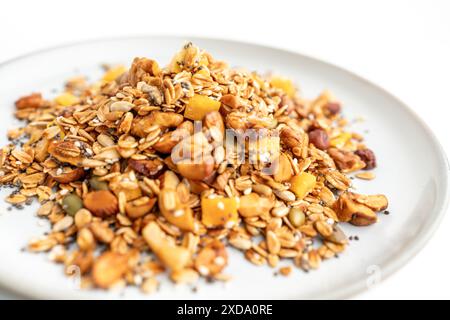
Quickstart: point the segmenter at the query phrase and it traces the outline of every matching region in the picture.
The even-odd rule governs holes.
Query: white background
[[[75,41],[106,36],[158,34],[193,35],[242,40],[290,49],[326,60],[355,72],[387,89],[411,106],[428,124],[436,134],[448,155],[450,151],[449,121],[450,113],[450,1],[415,0],[337,1],[229,0],[223,1],[204,0],[114,1],[84,1],[29,1],[7,0],[2,2],[0,13],[0,63],[11,58],[36,50]],[[450,299],[450,255],[448,247],[450,240],[450,218],[448,214],[429,243],[408,265],[373,289],[357,297],[366,299],[435,298]],[[0,290],[0,298],[10,298],[14,296]]]

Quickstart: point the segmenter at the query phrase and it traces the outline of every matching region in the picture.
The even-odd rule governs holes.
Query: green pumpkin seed
[[[108,185],[108,183],[104,181],[99,181],[99,177],[95,176],[93,176],[90,180],[89,178],[89,183],[92,189],[97,190],[109,190]]]
[[[62,201],[62,207],[65,212],[70,216],[74,216],[82,207],[83,209],[83,202],[81,198],[77,195],[73,193],[72,193],[65,196]]]

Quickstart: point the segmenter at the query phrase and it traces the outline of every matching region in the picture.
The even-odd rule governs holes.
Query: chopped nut
[[[324,150],[328,149],[329,145],[329,141],[328,134],[322,129],[316,129],[309,132],[309,140],[313,145],[319,149]]]
[[[87,194],[84,198],[83,203],[86,208],[94,215],[100,217],[107,217],[113,215],[118,212],[118,202],[116,197],[109,191],[103,190],[98,191],[94,191]]]
[[[364,170],[370,170],[376,167],[376,159],[375,155],[372,150],[368,149],[361,149],[363,150],[359,150],[355,151],[355,154],[361,158],[361,159],[365,164]]]
[[[113,252],[106,252],[99,257],[95,262],[92,269],[92,274],[94,282],[98,287],[103,288],[109,288],[122,278],[129,268],[128,263],[128,256]]]

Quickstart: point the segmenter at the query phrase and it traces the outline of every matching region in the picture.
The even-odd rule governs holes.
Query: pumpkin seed
[[[104,181],[100,181],[99,178],[100,177],[94,176],[90,179],[89,178],[89,183],[92,189],[97,190],[108,190],[108,183]]]
[[[73,193],[72,193],[65,196],[62,201],[62,207],[63,209],[68,215],[73,217],[82,207],[83,209],[83,202],[81,198],[77,195]]]

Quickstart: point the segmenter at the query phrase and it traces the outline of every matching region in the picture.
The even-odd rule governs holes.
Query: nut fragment
[[[376,167],[376,159],[375,155],[373,151],[369,149],[361,149],[363,150],[359,150],[355,151],[355,154],[361,158],[361,159],[365,164],[364,170],[370,170]]]
[[[142,231],[143,236],[149,246],[152,250],[158,257],[162,263],[173,271],[183,269],[187,264],[190,258],[190,254],[189,250],[183,247],[175,245],[168,240],[165,236],[163,232],[160,228],[156,222],[150,222]]]
[[[104,190],[100,190],[98,191],[94,191],[89,193],[84,197],[83,202],[84,206],[94,215],[98,217],[107,217],[113,215],[118,212],[118,203],[117,199],[110,191]]]
[[[128,257],[124,255],[114,252],[108,251],[100,256],[95,262],[92,269],[92,275],[94,282],[98,287],[106,289],[109,288],[122,278],[128,269]]]
[[[157,159],[149,160],[140,160],[130,159],[128,162],[131,168],[132,168],[137,172],[142,174],[147,177],[151,178],[155,178],[162,170],[164,168],[164,164],[161,160]]]
[[[77,168],[73,169],[69,168],[67,169],[55,169],[49,172],[49,173],[55,181],[65,184],[75,181],[79,180],[85,175],[85,171],[81,168]]]
[[[336,202],[334,208],[338,216],[340,221],[345,221],[360,226],[364,226],[372,224],[376,222],[377,218],[376,214],[373,210],[366,206],[362,204],[355,202],[348,193],[342,193]]]
[[[329,148],[328,152],[335,162],[338,168],[343,172],[351,172],[359,170],[365,167],[365,163],[355,154],[351,152],[340,150],[336,148]]]
[[[273,206],[273,202],[269,199],[264,197],[260,197],[257,193],[251,193],[240,197],[240,204],[238,210],[240,215],[244,217],[251,217],[258,216],[265,213],[269,213],[270,210]]]
[[[16,108],[19,109],[34,108],[38,108],[42,106],[44,102],[44,101],[41,94],[39,93],[32,93],[31,95],[22,97],[18,100],[15,103]]]
[[[322,129],[316,129],[309,132],[309,140],[313,145],[319,149],[324,150],[328,149],[329,145],[329,141],[328,134]]]

